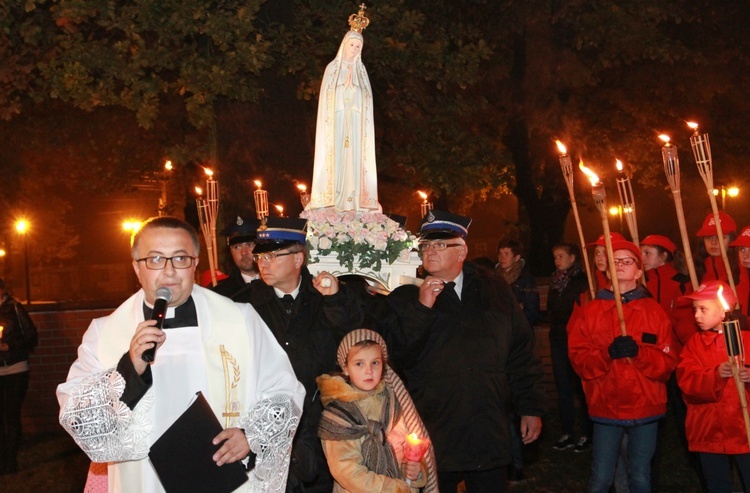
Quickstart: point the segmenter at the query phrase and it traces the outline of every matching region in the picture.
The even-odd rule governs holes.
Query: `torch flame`
[[[428,196],[426,193],[420,190],[417,191],[417,192],[421,199],[426,200],[427,200]]]
[[[582,159],[579,163],[579,167],[581,171],[585,174],[590,181],[592,186],[597,186],[600,182],[598,176],[591,170],[584,165]]]
[[[203,192],[201,187],[196,186],[195,189],[196,194],[200,196]]]
[[[686,122],[687,126],[692,130],[696,131],[697,130],[699,126],[697,123],[693,122]]]
[[[616,169],[620,172],[624,171],[623,170],[623,163],[618,159],[616,159]]]
[[[665,144],[669,145],[671,140],[669,136],[665,134],[661,134],[658,138],[662,140]]]
[[[260,180],[254,180],[254,183],[258,188],[260,190],[262,186],[262,184]]]
[[[306,192],[307,186],[303,184],[298,184],[297,187],[301,192]]]
[[[561,141],[557,140],[555,141],[556,145],[561,155],[562,153],[563,155],[567,153],[567,149],[566,148]]]
[[[718,298],[724,309],[724,310],[728,312],[731,308],[726,301],[723,296],[723,285],[719,285],[718,292],[717,291]]]
[[[213,177],[214,173],[210,168],[203,167],[205,174],[209,177]]]

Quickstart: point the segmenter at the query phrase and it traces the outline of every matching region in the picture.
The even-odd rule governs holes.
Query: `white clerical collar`
[[[296,299],[299,293],[301,284],[301,276],[300,276],[297,287],[290,293],[285,293],[284,291],[280,290],[275,287],[273,288],[278,298],[283,298],[283,296],[287,294],[291,294],[292,295],[294,299]]]
[[[242,272],[241,271],[241,275],[245,283],[249,283],[259,278],[259,276],[260,275],[256,274],[253,276],[248,275]]]

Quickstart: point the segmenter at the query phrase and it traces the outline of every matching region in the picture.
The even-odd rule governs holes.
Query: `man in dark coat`
[[[385,299],[395,316],[381,321],[380,329],[386,336],[391,356],[403,373],[406,385],[435,445],[440,491],[455,491],[459,481],[466,481],[466,492],[504,492],[506,487],[506,466],[511,462],[509,428],[507,408],[512,406],[521,418],[520,431],[524,444],[536,440],[541,432],[545,396],[542,386],[542,367],[534,352],[534,335],[508,285],[497,277],[478,270],[466,260],[468,251],[465,241],[471,219],[440,211],[430,211],[423,221],[420,233],[420,250],[426,277],[420,286],[406,285],[398,288]]]
[[[282,348],[286,351],[297,377],[307,391],[301,421],[294,440],[287,492],[331,492],[333,484],[317,433],[322,407],[314,378],[336,369],[336,353],[339,342],[346,333],[361,326],[362,313],[354,296],[350,296],[334,276],[324,271],[314,278],[305,266],[307,254],[305,246],[305,220],[293,218],[268,218],[267,223],[259,227],[254,252],[255,261],[261,273],[261,280],[254,281],[238,301],[250,302],[272,331]]]
[[[235,301],[248,301],[239,299],[246,295],[248,284],[259,277],[258,271],[253,259],[253,250],[255,245],[256,231],[259,224],[257,220],[238,216],[234,222],[219,233],[227,238],[227,243],[235,266],[231,269],[227,278],[219,281],[215,287],[210,289]]]

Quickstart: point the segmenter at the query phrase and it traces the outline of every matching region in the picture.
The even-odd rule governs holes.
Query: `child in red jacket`
[[[722,286],[722,295],[729,305],[734,306],[736,299],[725,281],[708,281],[691,294],[684,297],[693,301],[695,320],[701,332],[692,337],[683,350],[677,369],[677,379],[687,405],[686,433],[690,450],[699,453],[708,493],[732,492],[732,476],[730,466],[730,456],[734,459],[745,484],[750,486],[750,448],[745,430],[739,395],[732,374],[723,333],[722,322],[725,317],[725,311],[718,298],[718,289]],[[750,371],[742,365],[739,371],[740,380],[746,384],[750,382]],[[750,333],[743,338],[745,353],[750,349]],[[750,399],[745,385],[745,395]]]

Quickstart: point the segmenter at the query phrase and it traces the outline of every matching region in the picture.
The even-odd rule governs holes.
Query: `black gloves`
[[[637,356],[639,351],[639,347],[635,340],[630,336],[617,336],[608,348],[609,356],[613,359],[627,358],[625,357],[633,358]]]

